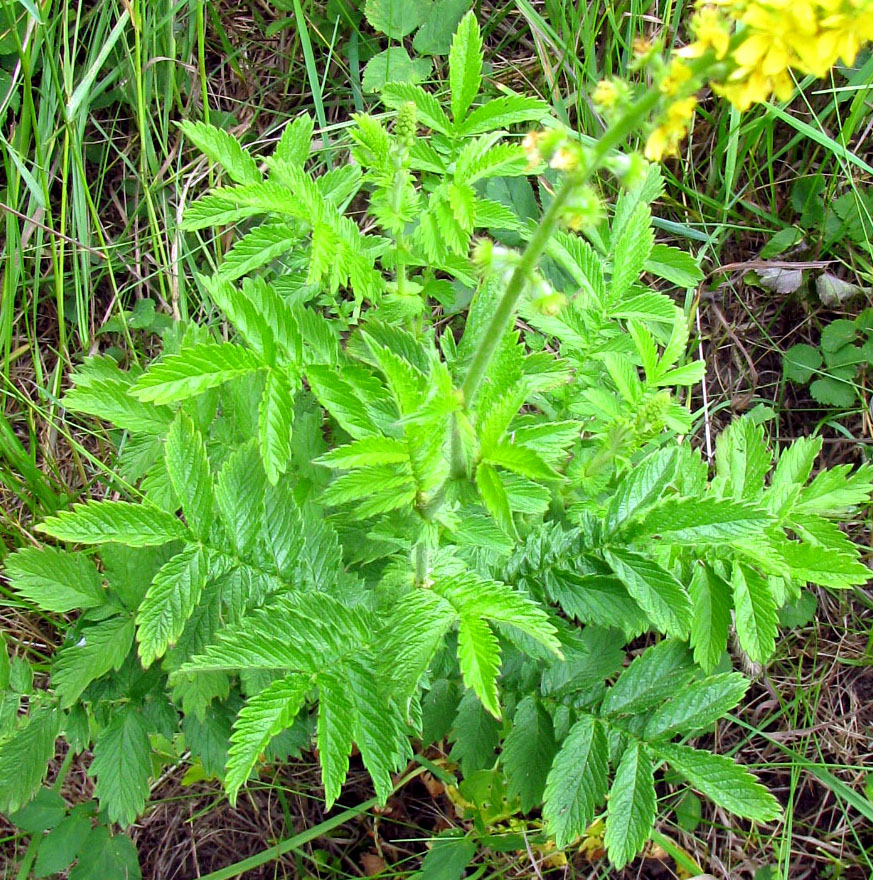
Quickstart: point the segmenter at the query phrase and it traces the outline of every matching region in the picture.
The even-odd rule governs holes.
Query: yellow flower
[[[790,69],[822,78],[837,62],[853,63],[862,46],[873,39],[873,0],[710,0],[698,8],[690,26],[696,40],[678,53],[685,57],[699,57],[711,50],[718,57],[734,64],[722,82],[713,82],[713,88],[743,110],[774,95],[781,100],[788,100],[794,92]],[[742,39],[731,53],[731,33],[735,26]]]
[[[647,159],[651,161],[659,161],[667,156],[678,154],[679,143],[684,138],[696,107],[696,97],[690,96],[673,102],[667,109],[663,121],[653,129],[648,138],[644,152]]]
[[[668,66],[666,74],[659,84],[660,91],[667,96],[676,96],[689,81],[692,75],[691,70],[683,60],[677,58],[672,60]]]
[[[715,56],[718,60],[722,60],[726,55],[730,45],[730,23],[712,7],[704,6],[696,11],[691,22],[691,30],[695,37],[695,41],[688,46],[680,50],[679,54],[684,57],[699,57],[711,48],[714,52]]]
[[[669,136],[668,132],[664,126],[657,126],[649,135],[646,144],[644,152],[645,157],[650,161],[656,162],[661,160],[672,152]]]

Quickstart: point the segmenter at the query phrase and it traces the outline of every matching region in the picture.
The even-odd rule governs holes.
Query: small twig
[[[544,880],[543,876],[540,870],[533,852],[527,837],[526,830],[522,827],[522,833],[527,853],[530,859],[531,865],[537,878],[540,880]]]
[[[753,260],[730,263],[718,266],[709,271],[706,277],[710,277],[716,274],[738,270],[749,271],[756,269],[808,269],[825,268],[836,261],[831,260],[815,261],[784,261],[755,259]]]

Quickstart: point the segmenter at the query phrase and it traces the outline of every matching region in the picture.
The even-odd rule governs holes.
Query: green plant
[[[417,57],[411,58],[402,44],[390,46],[373,56],[366,65],[362,81],[363,89],[372,92],[380,91],[387,82],[422,82],[430,76],[433,66],[429,56],[445,55],[449,52],[453,35],[463,15],[471,6],[470,0],[428,0],[413,4],[399,2],[395,0],[366,0],[363,7],[368,23],[377,31],[398,42],[415,32],[412,44]]]
[[[20,810],[10,816],[10,821],[21,831],[32,836],[19,876],[26,876],[31,865],[34,878],[51,877],[68,870],[71,880],[85,880],[98,876],[113,880],[138,880],[141,876],[136,848],[129,836],[120,833],[112,834],[105,820],[99,821],[97,803],[93,801],[79,804],[69,809],[60,794],[54,789],[40,788],[32,800]]]
[[[867,371],[873,364],[873,309],[865,309],[853,319],[840,318],[832,321],[822,329],[819,348],[802,342],[785,350],[783,357],[783,374],[785,379],[801,385],[808,384],[811,396],[824,406],[846,408],[857,404],[861,391],[859,385]]]
[[[52,663],[49,689],[27,694],[28,712],[17,718],[21,695],[10,694],[0,750],[0,810],[19,810],[37,790],[60,733],[77,750],[93,745],[97,797],[109,820],[130,824],[147,803],[156,741],[182,743],[235,799],[264,755],[278,761],[317,744],[327,806],[339,797],[355,743],[382,801],[413,754],[410,743],[449,739],[463,777],[499,767],[508,797],[525,813],[541,806],[548,833],[563,847],[584,833],[606,800],[605,843],[612,862],[624,866],[648,840],[656,815],[655,770],[664,763],[723,808],[757,821],[776,819],[780,804],[738,763],[675,740],[709,728],[743,699],[748,683],[725,659],[732,611],[740,646],[753,661],[765,662],[775,650],[778,611],[811,583],[839,589],[866,581],[869,571],[836,523],[871,494],[871,469],[836,467],[810,479],[821,440],[802,438],[774,459],[760,426],[741,418],[719,436],[714,475],[686,441],[694,418],[675,391],[701,380],[703,364],[686,361],[687,319],[669,297],[639,282],[644,268],[697,278],[693,260],[653,242],[650,203],[662,191],[658,168],[611,152],[657,103],[657,92],[646,93],[585,153],[558,128],[519,145],[502,129],[546,117],[539,101],[511,96],[479,104],[482,41],[472,14],[458,28],[449,57],[451,117],[426,90],[411,84],[387,84],[383,101],[397,112],[393,133],[372,116],[357,116],[350,162],[315,179],[306,169],[313,123],[303,116],[288,126],[261,174],[258,161],[217,127],[185,123],[183,130],[234,181],[188,206],[186,228],[246,224],[217,273],[197,281],[228,322],[231,337],[191,323],[166,332],[164,356],[145,370],[91,357],[74,374],[66,409],[97,416],[120,430],[115,492],[136,484],[138,500],[91,499],[42,522],[43,534],[96,550],[29,547],[9,556],[5,573],[18,596],[51,614],[81,612]],[[544,171],[544,159],[567,171],[540,189],[540,223],[487,196],[488,186]],[[606,224],[592,174],[606,165],[626,184]],[[484,241],[468,257],[474,232],[513,231],[525,245],[521,253]],[[623,670],[627,644],[647,632],[665,636],[643,651]],[[472,296],[467,319],[444,322],[433,305],[457,310]],[[368,207],[364,229],[352,217],[364,198]],[[527,328],[523,337],[513,324],[518,309]]]
[[[873,188],[857,186],[837,196],[829,189],[821,175],[799,178],[792,188],[791,201],[800,225],[818,252],[825,255],[833,254],[842,258],[848,257],[862,276],[869,280],[871,276],[871,259],[873,248]],[[797,244],[803,237],[803,233],[793,227],[782,234],[788,247]]]

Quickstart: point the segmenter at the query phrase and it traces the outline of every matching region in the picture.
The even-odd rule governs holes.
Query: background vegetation
[[[390,46],[405,46],[416,77],[444,80],[445,55],[431,55],[424,24],[397,43],[371,27],[355,0],[208,3],[201,0],[77,3],[0,0],[0,151],[3,157],[0,316],[0,554],[36,541],[32,523],[75,499],[100,493],[110,439],[93,422],[69,416],[59,405],[70,369],[90,353],[118,350],[132,363],[145,363],[158,346],[156,334],[174,317],[217,320],[210,298],[193,282],[194,272],[212,270],[230,242],[181,231],[181,211],[214,181],[214,171],[182,138],[177,121],[207,119],[254,144],[267,145],[301,111],[313,113],[325,168],[343,159],[351,113],[377,106],[378,65],[366,67],[372,57]],[[837,70],[830,81],[800,82],[793,101],[740,113],[708,99],[680,158],[666,164],[667,192],[654,208],[659,239],[692,251],[707,275],[679,301],[695,325],[708,372],[693,401],[705,411],[694,442],[707,450],[729,415],[754,411],[780,443],[821,430],[828,464],[866,461],[871,435],[867,302],[873,277],[873,57],[866,53],[852,70]],[[727,755],[740,751],[791,807],[774,835],[762,836],[686,795],[678,824],[661,823],[659,844],[625,876],[691,876],[699,865],[719,877],[869,877],[873,868],[873,805],[867,785],[873,688],[869,590],[848,593],[818,595],[818,610],[797,606],[775,661],[756,677],[742,709],[707,745]],[[295,760],[231,810],[216,785],[176,769],[171,755],[144,819],[132,829],[144,877],[244,876],[404,876],[418,868],[429,838],[462,822],[437,775],[411,782],[379,814],[362,808],[326,821],[314,766]],[[682,40],[688,4],[641,0],[476,3],[485,38],[488,88],[541,96],[559,118],[586,135],[602,128],[587,96],[602,76],[627,72],[636,37]],[[44,670],[67,625],[62,615],[40,616],[23,607],[1,584],[0,627],[14,653]],[[546,854],[520,850],[480,859],[477,876],[610,876],[595,836],[566,866],[550,863]],[[3,876],[26,876],[36,857],[29,834],[0,820]],[[89,802],[92,783],[73,760],[52,770],[67,804]],[[347,791],[344,802],[366,804],[371,792],[362,771],[357,800]],[[443,14],[459,16],[469,4],[442,2]],[[869,523],[858,521],[854,537],[869,544]]]

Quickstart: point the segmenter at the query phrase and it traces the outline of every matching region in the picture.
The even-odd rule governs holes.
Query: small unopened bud
[[[644,158],[637,153],[617,154],[607,159],[606,166],[615,176],[623,186],[630,189],[642,182],[647,172],[648,164]]]
[[[488,271],[492,266],[494,251],[494,244],[490,239],[482,238],[477,240],[473,248],[472,257],[474,263],[481,271]]]
[[[564,208],[563,219],[570,228],[577,230],[597,225],[603,217],[603,207],[600,197],[593,187],[586,185],[575,187],[569,196]]]
[[[533,299],[531,302],[532,307],[543,316],[552,317],[557,315],[567,305],[567,298],[563,293],[557,292],[552,292],[550,294]]]
[[[579,152],[574,145],[568,144],[557,149],[550,159],[549,166],[553,169],[561,171],[571,171],[578,167],[580,157]]]

